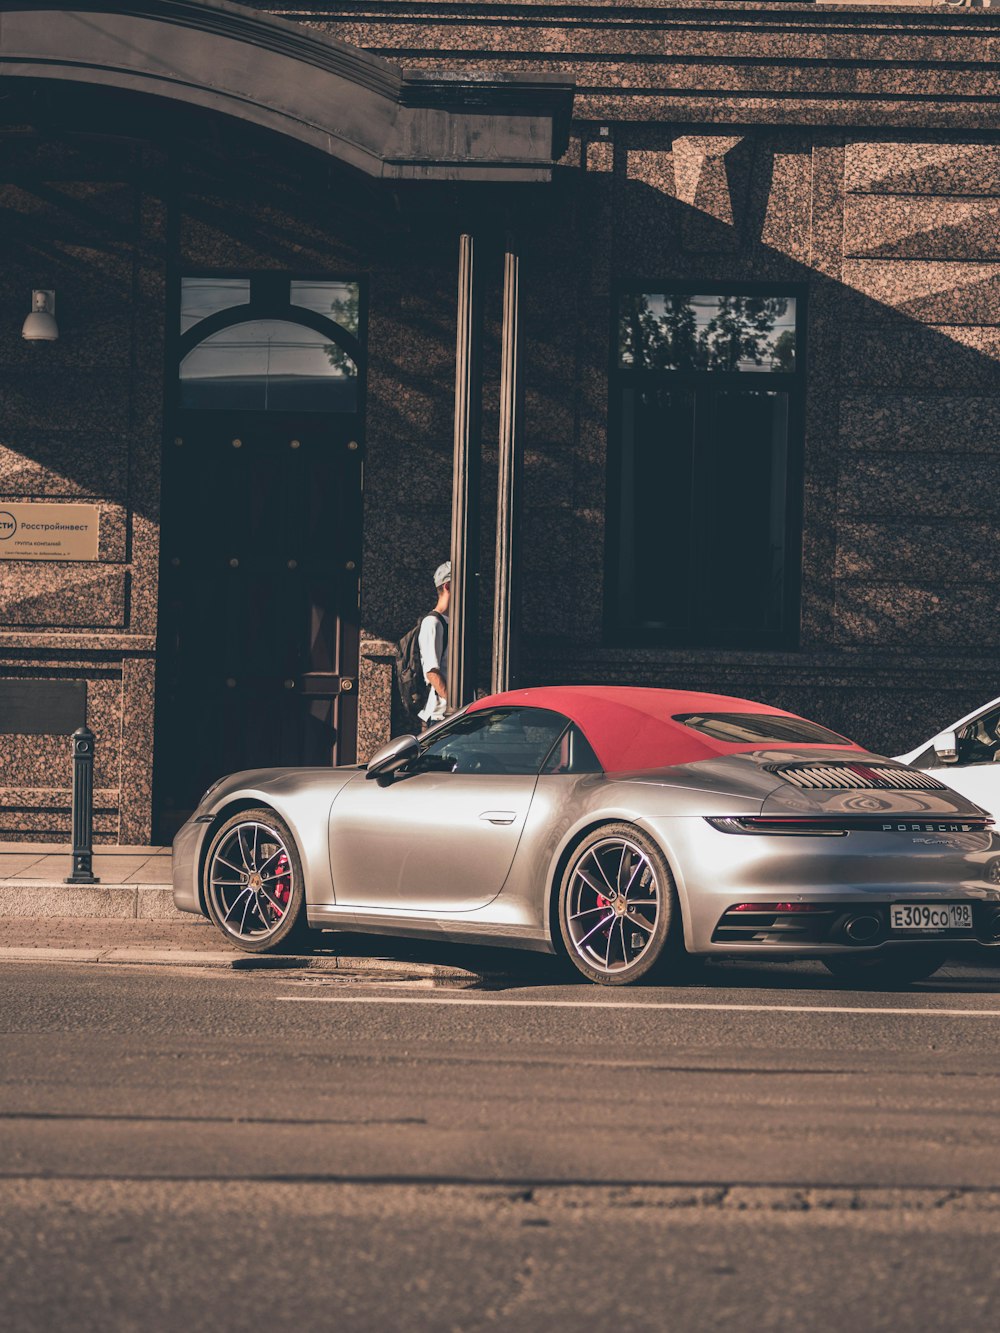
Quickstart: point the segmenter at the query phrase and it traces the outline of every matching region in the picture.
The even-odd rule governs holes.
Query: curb
[[[234,971],[302,971],[314,973],[332,973],[375,974],[386,979],[442,979],[475,982],[482,981],[484,974],[444,964],[417,963],[403,960],[354,956],[266,955],[235,954],[227,952],[135,947],[91,948],[65,948],[40,946],[0,948],[0,963],[17,962],[201,967]]]
[[[132,883],[80,886],[54,881],[6,881],[0,882],[0,918],[52,917],[126,920],[191,921],[191,915],[180,912],[173,904],[172,889],[169,885]]]

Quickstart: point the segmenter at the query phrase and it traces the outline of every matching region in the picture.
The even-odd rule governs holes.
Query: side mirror
[[[419,743],[415,735],[403,735],[394,738],[375,752],[366,765],[366,779],[382,779],[417,758],[420,752]]]
[[[954,731],[945,732],[934,738],[932,747],[937,758],[944,764],[955,763],[958,758],[958,749],[957,736]]]

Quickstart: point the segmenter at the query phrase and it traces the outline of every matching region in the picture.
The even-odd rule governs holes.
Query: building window
[[[215,278],[183,277],[181,282],[179,395],[181,408],[216,410],[318,412],[356,412],[358,405],[359,287],[353,282],[284,280],[268,275],[254,278]]]
[[[613,385],[614,404],[609,501],[608,631],[620,642],[743,648],[793,647],[797,628],[799,522],[798,506],[802,381],[802,298],[790,292],[729,290],[631,290],[620,294]]]

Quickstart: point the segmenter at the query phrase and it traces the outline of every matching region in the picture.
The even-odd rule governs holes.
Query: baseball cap
[[[436,588],[442,587],[445,583],[449,583],[451,579],[451,561],[449,560],[439,565],[434,574],[434,584]]]

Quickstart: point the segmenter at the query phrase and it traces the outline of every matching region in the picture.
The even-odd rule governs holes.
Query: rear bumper
[[[892,930],[888,903],[867,900],[861,903],[823,901],[818,903],[739,904],[740,910],[729,909],[720,917],[713,934],[712,944],[731,946],[748,953],[769,950],[848,950],[855,952],[890,946],[918,943],[960,941],[992,947],[1000,946],[1000,903],[977,901],[971,903],[972,927],[944,927],[932,930]]]
[[[988,830],[942,835],[931,839],[907,832],[851,832],[842,838],[722,833],[702,818],[689,816],[643,821],[666,853],[676,880],[684,922],[686,948],[700,954],[758,954],[765,952],[800,957],[951,939],[1000,944],[1000,837]],[[892,902],[923,903],[970,902],[974,908],[972,931],[888,933],[888,908]],[[779,904],[816,908],[815,914],[787,912],[780,928],[737,933],[720,927],[737,904]],[[868,942],[853,942],[844,936],[844,924],[851,914],[876,917],[880,927]]]

